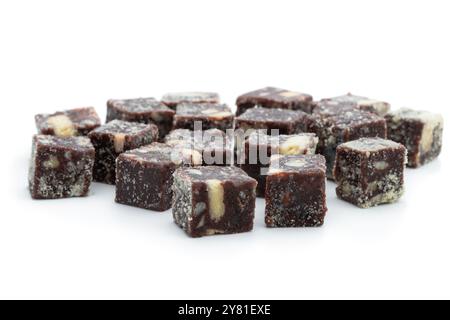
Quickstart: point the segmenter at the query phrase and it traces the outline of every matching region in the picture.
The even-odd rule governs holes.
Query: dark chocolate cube
[[[158,140],[158,129],[156,125],[152,124],[144,124],[119,120],[114,120],[88,133],[96,151],[93,177],[95,181],[110,184],[115,184],[115,179],[116,159],[118,155],[125,151],[134,149],[151,143]]]
[[[440,114],[436,114],[425,111],[418,111],[406,108],[404,108],[391,112],[385,116],[387,123],[387,132],[388,138],[404,145],[408,151],[408,161],[407,166],[416,168],[430,162],[439,156],[442,148],[443,124],[443,118]]]
[[[398,143],[388,140],[377,138],[361,138],[361,139],[344,143],[338,146],[334,170],[334,174],[337,185],[336,192],[338,197],[355,205],[362,208],[366,208],[385,203],[391,203],[397,201],[402,195],[404,191],[404,170],[406,162],[406,150],[404,146]]]
[[[305,113],[301,111],[297,111],[282,109],[253,108],[246,111],[236,118],[235,125],[236,129],[248,130],[255,129],[278,129],[280,134],[294,134],[302,132],[306,132],[309,116]]]
[[[273,108],[280,109],[299,110],[310,113],[312,109],[312,95],[301,93],[282,89],[273,87],[267,87],[255,91],[249,92],[238,97],[236,102],[237,108],[237,114],[238,116],[242,114],[247,110],[256,107]]]
[[[245,141],[244,149],[244,158],[242,162],[239,166],[251,177],[257,180],[258,184],[256,193],[258,197],[264,197],[265,192],[267,172],[269,165],[270,156],[275,154],[288,155],[315,154],[315,152],[318,140],[315,134],[311,133],[301,133],[293,135],[285,135],[271,136],[264,130],[260,130],[251,133]]]
[[[166,105],[175,110],[178,104],[186,103],[193,104],[206,103],[210,103],[215,104],[220,102],[220,98],[218,94],[213,92],[174,92],[172,93],[168,93],[163,96],[161,101]]]
[[[345,104],[352,104],[361,110],[371,112],[376,114],[380,116],[384,116],[390,109],[390,104],[386,102],[374,99],[370,99],[366,97],[353,95],[349,93],[348,94],[327,99],[323,100],[329,100]]]
[[[45,135],[53,135],[61,137],[66,137],[86,135],[91,131],[101,125],[100,120],[94,108],[92,107],[82,107],[54,113],[55,114],[39,114],[35,116],[36,125],[39,133]]]
[[[116,196],[115,200],[119,203],[157,211],[164,211],[170,208],[172,204],[172,192],[173,174],[176,168],[184,163],[183,155],[171,146],[164,144],[155,142],[155,143],[125,152],[119,155],[117,159],[116,180]]]
[[[227,129],[233,129],[234,115],[226,104],[179,104],[176,109],[176,113],[174,117],[174,128],[188,129],[192,130],[197,129],[207,130],[216,128],[224,131]],[[195,127],[195,122],[199,122],[202,125],[197,128]]]
[[[325,158],[320,155],[306,155],[290,156],[275,155],[271,157],[270,167],[266,181],[266,190],[265,197],[266,201],[265,220],[267,227],[314,227],[323,225],[325,216],[327,211],[326,200],[326,175]]]
[[[341,103],[333,101],[321,101],[317,106],[312,115],[307,131],[316,133],[319,138],[317,152],[325,156],[327,163],[327,174],[328,178],[333,179],[332,172],[336,153],[336,149],[339,144],[364,137],[375,137],[386,138],[386,121],[382,117],[370,112],[363,111],[353,105]]]
[[[186,129],[176,129],[166,136],[165,143],[181,151],[186,157],[191,158],[191,165],[231,165],[233,160],[233,150],[232,146],[233,142],[233,137],[226,135],[223,131],[216,129],[211,129],[203,131],[199,130],[194,131]]]
[[[34,135],[33,140],[32,155],[30,163],[29,174],[29,188],[32,198],[37,199],[52,199],[87,196],[92,179],[92,169],[94,164],[95,154],[95,150],[88,137],[72,137],[64,138],[48,135]]]
[[[153,123],[158,126],[159,134],[159,138],[162,139],[172,128],[173,117],[175,112],[162,103],[152,98],[140,98],[136,99],[114,100],[112,99],[107,101],[107,122],[117,119],[132,122],[136,122],[148,124],[149,123]]]
[[[227,234],[251,231],[253,227],[255,204],[255,191],[257,182],[240,169],[236,167],[203,166],[205,167],[188,168],[184,167],[175,170],[173,188],[174,192],[173,215],[175,223],[187,232],[188,236],[195,237],[217,234]]]

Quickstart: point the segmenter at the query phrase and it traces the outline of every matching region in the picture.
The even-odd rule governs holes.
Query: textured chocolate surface
[[[35,120],[38,131],[40,134],[49,135],[53,135],[61,137],[68,137],[73,136],[86,135],[94,129],[100,126],[101,122],[94,108],[92,107],[82,107],[58,112],[51,114],[39,114],[35,115]]]
[[[178,104],[176,109],[176,113],[174,117],[174,128],[178,128],[194,130],[194,122],[200,122],[201,126],[200,128],[204,130],[216,128],[224,131],[233,128],[234,115],[226,104],[212,104],[208,103],[200,104]]]
[[[32,198],[37,199],[52,199],[84,196],[88,195],[89,189],[92,179],[92,169],[94,164],[95,154],[95,150],[88,137],[72,137],[64,138],[48,135],[35,135],[33,139],[32,152],[29,170],[29,188]]]
[[[173,188],[174,192],[173,209],[174,222],[183,229],[190,237],[198,237],[216,234],[227,234],[251,231],[253,227],[255,204],[255,191],[257,182],[240,169],[236,167],[226,167],[207,166],[203,167],[189,168],[183,167],[175,170]]]
[[[266,184],[267,170],[269,166],[270,156],[275,154],[288,155],[315,154],[318,139],[314,133],[301,133],[293,135],[287,135],[271,136],[266,134],[265,130],[259,130],[254,132],[246,139],[245,144],[244,156],[239,166],[250,176],[258,181],[257,192],[257,197],[264,197]]]
[[[186,129],[176,129],[166,136],[165,140],[166,144],[182,151],[186,156],[190,156],[193,165],[230,165],[233,161],[233,137],[227,136],[223,131],[216,129],[211,129],[203,131],[194,131]]]
[[[319,142],[317,148],[317,152],[325,156],[327,163],[327,174],[328,178],[333,179],[332,171],[337,147],[339,144],[364,137],[375,137],[386,138],[386,121],[382,117],[370,112],[363,111],[353,105],[345,103],[340,103],[332,101],[320,101],[310,118],[307,131],[316,133],[319,138]]]
[[[107,101],[107,117],[106,121],[109,122],[116,119],[132,122],[136,122],[148,124],[149,123],[153,123],[157,125],[159,130],[159,138],[162,139],[172,128],[173,117],[175,112],[162,103],[153,98],[139,98],[137,99],[125,99],[119,100],[111,99]]]
[[[245,131],[251,129],[278,129],[280,134],[293,134],[305,132],[307,128],[306,126],[309,122],[309,115],[301,111],[297,111],[282,109],[253,108],[246,111],[235,119],[235,129],[241,129]]]
[[[282,89],[273,87],[267,87],[255,91],[249,92],[238,97],[236,102],[237,108],[237,115],[242,115],[245,111],[254,107],[274,108],[294,110],[299,110],[310,113],[312,109],[312,95],[301,93]]]
[[[348,92],[348,94],[327,99],[323,100],[329,100],[337,102],[341,104],[350,104],[355,106],[361,110],[371,112],[381,116],[384,116],[390,109],[390,104],[386,102],[380,100],[370,99],[366,97],[354,95]]]
[[[125,152],[119,155],[117,159],[116,186],[116,202],[124,204],[157,211],[164,211],[170,208],[172,204],[172,193],[173,173],[177,167],[183,164],[183,157],[171,146],[164,144],[155,142],[155,143]]]
[[[404,146],[398,143],[392,141],[379,138],[363,138],[342,144],[337,147],[336,163],[335,161],[334,174],[337,185],[336,192],[338,197],[362,208],[366,208],[385,203],[391,203],[396,201],[403,195],[404,189],[404,170],[406,162],[406,150]]]
[[[174,92],[172,93],[168,93],[163,96],[161,100],[163,103],[173,109],[175,109],[178,104],[185,103],[197,104],[200,103],[211,103],[213,104],[220,103],[220,98],[218,94],[213,92]]]
[[[387,122],[387,130],[388,138],[404,145],[408,151],[408,166],[416,168],[430,162],[439,156],[442,148],[443,124],[443,118],[440,114],[436,114],[425,111],[419,111],[406,108],[404,108],[388,113],[385,118]]]
[[[110,184],[115,184],[115,179],[116,159],[118,155],[125,151],[133,149],[152,143],[158,139],[158,129],[156,125],[152,124],[144,124],[119,120],[114,120],[92,131],[88,135],[92,142],[95,148],[95,163],[93,173],[94,180],[98,182],[102,182]]]
[[[320,155],[273,155],[271,158],[270,166],[266,182],[266,190],[265,197],[266,201],[265,216],[265,222],[268,227],[314,227],[323,225],[327,210],[326,201],[326,171],[325,158]]]

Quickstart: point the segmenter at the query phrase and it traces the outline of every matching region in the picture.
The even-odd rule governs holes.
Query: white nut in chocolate
[[[309,146],[311,138],[310,136],[306,136],[298,135],[299,136],[294,136],[289,138],[284,142],[280,145],[279,150],[280,154],[285,155],[296,155],[305,153],[305,146]]]
[[[56,116],[49,117],[47,120],[48,125],[53,128],[54,131],[56,136],[63,137],[68,137],[76,135],[76,131],[73,123],[68,116],[64,115],[54,115]]]
[[[114,147],[116,152],[119,153],[123,152],[125,143],[125,134],[121,133],[118,133],[114,135]]]
[[[301,95],[300,93],[292,91],[285,91],[278,94],[284,97],[292,97]]]
[[[221,181],[216,179],[211,179],[206,181],[208,192],[209,209],[210,217],[214,222],[220,221],[225,212],[224,197],[224,190]]]

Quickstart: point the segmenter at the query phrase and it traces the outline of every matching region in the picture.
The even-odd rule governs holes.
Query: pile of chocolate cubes
[[[443,118],[439,114],[403,108],[391,111],[388,103],[350,94],[314,101],[312,95],[271,87],[267,87],[238,96],[235,114],[228,105],[221,103],[218,93],[200,92],[168,93],[159,100],[152,98],[107,100],[107,119],[103,126],[94,108],[88,107],[35,116],[38,133],[33,138],[29,175],[29,189],[33,199],[54,199],[87,196],[92,181],[115,185],[115,201],[121,204],[157,211],[165,211],[171,208],[174,221],[192,237],[245,232],[253,230],[256,197],[265,197],[265,222],[267,227],[314,227],[323,225],[327,211],[326,196],[326,179],[335,180],[337,197],[361,208],[396,202],[404,192],[404,179],[405,167],[417,168],[438,157],[442,146]]]

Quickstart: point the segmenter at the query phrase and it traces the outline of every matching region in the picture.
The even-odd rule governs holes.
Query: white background
[[[396,204],[363,210],[336,199],[333,182],[327,185],[329,210],[325,226],[317,229],[265,229],[263,222],[263,201],[258,199],[256,226],[252,233],[191,239],[173,224],[170,212],[158,213],[115,204],[113,186],[94,184],[88,198],[33,202],[28,195],[26,174],[36,113],[89,105],[95,106],[104,120],[107,98],[159,97],[167,91],[192,90],[219,91],[225,102],[232,105],[239,94],[268,85],[311,93],[317,99],[351,92],[391,102],[394,108],[404,106],[441,112],[449,121],[450,28],[449,1],[230,1],[1,1],[0,8],[0,93],[2,114],[0,171],[0,298],[318,298],[450,298],[450,265],[449,154],[447,129],[442,156],[438,160],[420,169],[407,171],[405,196]]]

